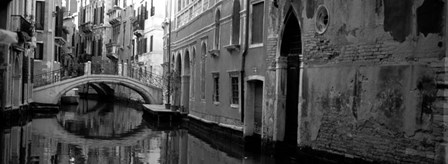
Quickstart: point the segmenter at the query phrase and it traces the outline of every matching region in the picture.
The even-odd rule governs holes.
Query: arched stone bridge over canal
[[[76,87],[84,84],[93,83],[112,83],[121,85],[129,88],[135,91],[141,95],[145,101],[145,103],[152,104],[162,104],[162,88],[154,86],[149,84],[145,84],[140,81],[127,76],[111,75],[99,75],[95,74],[93,75],[85,75],[73,78],[60,81],[47,85],[39,87],[33,89],[33,101],[39,103],[53,104],[57,104],[63,94],[72,89]]]

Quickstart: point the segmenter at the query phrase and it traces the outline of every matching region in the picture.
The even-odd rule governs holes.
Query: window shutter
[[[101,8],[101,12],[100,15],[101,13],[100,18],[100,23],[104,23],[104,4]]]
[[[151,0],[151,16],[154,16],[155,14],[155,7],[153,5],[153,0]]]
[[[145,38],[144,41],[144,53],[148,52],[147,51],[147,38]]]
[[[98,56],[102,56],[102,39],[99,39],[98,44],[98,54],[97,52]]]
[[[93,24],[97,24],[97,8],[94,8],[94,20]]]
[[[147,2],[145,2],[145,11],[144,9],[145,15],[145,20],[148,19],[148,15]]]
[[[153,5],[151,8],[151,16],[154,16],[155,14],[155,7]]]
[[[154,51],[153,50],[153,36],[151,36],[150,39],[150,52]]]

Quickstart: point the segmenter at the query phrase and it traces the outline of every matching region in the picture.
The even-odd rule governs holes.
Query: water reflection
[[[221,140],[210,134],[183,129],[176,129],[159,131],[152,127],[151,120],[143,115],[142,111],[126,105],[82,100],[78,106],[65,106],[56,116],[45,118],[37,118],[29,119],[20,123],[12,124],[2,131],[2,147],[1,163],[32,163],[51,164],[55,163],[66,164],[76,163],[99,164],[107,163],[116,164],[144,164],[180,164],[206,164],[210,163],[219,164],[228,164],[277,163],[290,163],[290,161],[278,161],[273,158],[254,153],[246,152],[241,145],[236,144],[229,140]]]

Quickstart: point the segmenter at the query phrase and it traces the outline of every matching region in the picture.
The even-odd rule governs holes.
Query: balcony
[[[14,31],[18,33],[20,37],[21,36],[22,36],[21,39],[26,42],[30,42],[33,35],[33,32],[34,28],[32,24],[30,22],[20,15],[12,15],[11,18],[11,31]]]
[[[63,46],[68,42],[62,37],[55,37],[55,44],[59,46]]]
[[[143,30],[137,29],[138,30],[134,30],[134,32],[133,32],[136,37],[140,37],[143,36],[144,32],[143,34]]]
[[[87,22],[81,25],[80,29],[85,33],[91,33],[93,30],[93,26],[92,22],[88,21],[90,22]]]
[[[117,45],[114,43],[107,43],[106,46],[106,51],[107,51],[106,55],[109,59],[114,60],[118,60],[118,47],[119,49],[118,45]]]
[[[142,20],[138,20],[138,19],[134,21],[133,22],[133,32],[136,37],[140,37],[143,36],[144,22]]]
[[[119,7],[114,6],[114,8],[108,10],[107,15],[109,15],[109,23],[112,25],[118,24],[121,20],[121,10],[123,10]]]

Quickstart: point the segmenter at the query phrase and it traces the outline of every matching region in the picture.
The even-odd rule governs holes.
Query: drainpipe
[[[241,107],[240,105],[241,111],[241,119],[244,124],[244,114],[245,110],[244,109],[245,106],[244,101],[245,103],[244,94],[245,96],[244,87],[245,68],[245,65],[246,57],[249,45],[249,16],[250,12],[249,11],[250,6],[249,2],[251,1],[246,1],[246,22],[245,27],[246,25],[245,32],[245,42],[244,49],[241,55],[242,56],[241,65],[241,76],[240,80],[241,96],[241,103],[240,101]]]

